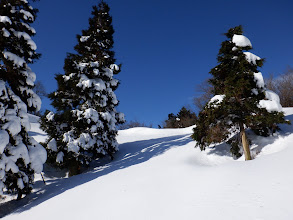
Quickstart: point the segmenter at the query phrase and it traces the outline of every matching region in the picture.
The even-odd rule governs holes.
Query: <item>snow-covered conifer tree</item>
[[[278,95],[273,92],[266,89],[262,75],[257,69],[263,65],[264,60],[248,51],[252,48],[250,40],[243,35],[242,27],[238,26],[229,30],[226,34],[228,40],[224,41],[218,55],[218,65],[209,72],[213,75],[210,82],[213,87],[214,96],[207,104],[203,110],[199,113],[192,137],[197,141],[197,144],[203,151],[208,145],[225,141],[231,145],[231,152],[238,157],[240,156],[239,150],[242,143],[246,161],[251,159],[248,139],[245,130],[250,127],[257,135],[267,136],[279,129],[278,123],[289,123],[284,118]]]
[[[27,110],[35,111],[40,109],[41,105],[41,99],[32,91],[36,77],[28,65],[32,63],[39,58],[39,54],[35,52],[37,47],[31,37],[35,35],[35,30],[29,25],[34,22],[37,11],[30,6],[27,0],[1,0],[0,3],[0,193],[6,192],[11,194],[18,193],[18,200],[24,194],[28,194],[31,190],[34,177],[34,173],[41,172],[46,159],[46,150],[27,134],[30,129],[30,125]]]
[[[89,20],[89,28],[82,31],[82,35],[77,35],[78,43],[75,47],[77,54],[69,54],[65,60],[64,70],[65,74],[56,76],[58,86],[58,90],[49,95],[53,105],[57,111],[55,113],[47,111],[42,118],[42,128],[47,132],[49,137],[46,144],[48,151],[48,161],[52,164],[56,164],[61,167],[69,168],[70,175],[78,174],[81,167],[88,165],[91,160],[96,159],[104,155],[109,155],[112,159],[114,153],[119,149],[116,140],[117,130],[115,125],[124,122],[124,115],[117,112],[115,107],[119,104],[114,92],[117,88],[119,83],[117,79],[112,77],[120,72],[120,66],[115,64],[114,52],[111,50],[113,46],[113,36],[114,30],[112,26],[112,19],[109,13],[109,6],[103,1],[97,6],[93,6],[92,16]]]

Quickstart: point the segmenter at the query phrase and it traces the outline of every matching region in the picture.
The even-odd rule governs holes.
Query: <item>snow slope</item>
[[[61,179],[46,177],[48,186],[44,186],[41,180],[36,182],[35,192],[21,201],[12,201],[4,203],[0,206],[0,214],[14,212],[4,217],[5,220],[20,219],[41,219],[45,220],[60,219],[76,219],[123,220],[190,219],[238,219],[258,219],[272,220],[279,219],[293,219],[293,177],[292,173],[293,161],[293,126],[284,125],[278,135],[267,138],[256,137],[253,142],[253,151],[256,158],[252,161],[232,160],[227,146],[223,144],[216,149],[212,148],[202,153],[198,148],[194,148],[195,144],[190,137],[193,127],[182,129],[165,129],[135,128],[119,131],[118,141],[120,145],[120,150],[116,155],[115,160],[110,163],[106,159],[98,161],[93,169],[81,175]],[[38,124],[34,121],[32,133],[39,141],[46,137],[38,128]],[[293,108],[286,110],[287,117],[292,120]]]

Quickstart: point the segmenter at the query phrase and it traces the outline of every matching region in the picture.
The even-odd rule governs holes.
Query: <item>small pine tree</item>
[[[168,115],[168,119],[164,121],[164,128],[183,128],[191,126],[195,124],[196,118],[196,114],[192,111],[186,108],[187,107],[182,107],[178,113],[179,114],[175,115],[172,113]]]
[[[30,25],[34,20],[36,16],[37,10],[32,8],[26,0],[2,0],[0,3],[0,83],[0,193],[5,192],[11,194],[18,193],[18,199],[22,198],[22,194],[28,194],[31,190],[34,177],[34,173],[41,172],[46,159],[46,150],[27,134],[30,129],[30,125],[27,110],[32,111],[39,110],[41,106],[41,99],[33,92],[34,82],[37,76],[32,71],[28,65],[32,63],[39,58],[40,54],[36,53],[36,45],[31,38],[36,32]]]
[[[92,16],[89,20],[89,28],[82,31],[82,35],[77,35],[78,43],[75,47],[77,54],[69,54],[65,60],[64,70],[65,74],[56,76],[58,87],[57,91],[49,94],[52,104],[57,111],[56,113],[47,111],[41,121],[41,126],[48,134],[48,139],[45,144],[48,151],[48,162],[56,165],[62,168],[69,168],[69,174],[74,175],[81,172],[81,167],[88,166],[89,162],[102,156],[109,155],[113,160],[113,155],[118,149],[118,145],[116,139],[117,132],[116,125],[124,122],[124,115],[116,111],[118,101],[114,93],[119,84],[118,80],[112,77],[120,72],[120,65],[115,64],[114,52],[112,51],[114,30],[112,26],[112,19],[109,13],[110,7],[103,1],[97,6],[93,6]]]
[[[265,89],[265,87],[262,75],[257,69],[263,65],[264,60],[253,54],[247,51],[252,49],[249,39],[242,35],[243,31],[241,25],[231,29],[225,34],[228,40],[224,41],[218,55],[218,65],[210,71],[212,77],[209,81],[213,87],[214,96],[199,114],[197,119],[192,138],[198,142],[195,144],[203,150],[210,144],[219,143],[226,141],[231,144],[231,152],[238,157],[240,156],[239,150],[242,143],[246,161],[251,159],[248,139],[245,132],[246,128],[250,128],[258,135],[267,136],[279,129],[277,124],[282,123],[290,123],[285,120],[279,100],[276,94]],[[234,133],[239,133],[234,138],[230,138]]]

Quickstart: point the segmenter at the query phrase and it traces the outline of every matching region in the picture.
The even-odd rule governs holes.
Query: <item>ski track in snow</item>
[[[291,174],[293,147],[293,126],[281,125],[282,130],[278,135],[268,138],[254,137],[252,146],[256,159],[245,163],[243,158],[234,161],[229,154],[229,147],[224,144],[216,148],[212,148],[202,153],[198,148],[194,148],[195,143],[190,137],[192,127],[181,129],[164,129],[136,128],[120,131],[118,137],[120,151],[115,154],[115,158],[112,162],[107,158],[96,161],[91,168],[83,174],[69,178],[56,178],[57,173],[52,173],[48,170],[45,177],[47,183],[46,187],[38,175],[33,193],[20,201],[11,200],[0,205],[0,217],[6,216],[4,219],[87,219],[117,219],[121,220],[142,219],[252,219],[293,219],[293,178]],[[30,134],[38,141],[44,141],[47,135],[38,128],[37,117],[30,117],[32,130]],[[293,108],[286,109],[287,118],[293,121]]]

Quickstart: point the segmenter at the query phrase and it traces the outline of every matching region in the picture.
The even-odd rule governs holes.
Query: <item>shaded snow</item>
[[[39,144],[34,145],[36,146],[29,146],[29,155],[32,169],[37,173],[39,173],[43,171],[43,165],[46,161],[47,157],[47,153],[44,147],[43,147]],[[32,139],[31,142],[33,141]]]
[[[47,148],[51,150],[56,152],[57,150],[57,146],[56,141],[54,138],[50,140],[47,145]]]
[[[4,38],[5,37],[9,37],[10,36],[10,32],[5,29],[6,28],[2,28]]]
[[[36,141],[40,143],[41,142],[45,142],[45,141],[47,137],[46,133],[40,129],[39,118],[38,116],[33,115],[29,114],[29,118],[31,127],[31,129],[29,133],[29,135],[33,137]]]
[[[0,141],[1,139],[0,144],[0,154],[2,154],[6,146],[9,142],[9,135],[6,131],[2,130],[0,130]]]
[[[62,151],[58,153],[56,158],[56,162],[59,163],[63,162],[64,153]]]

